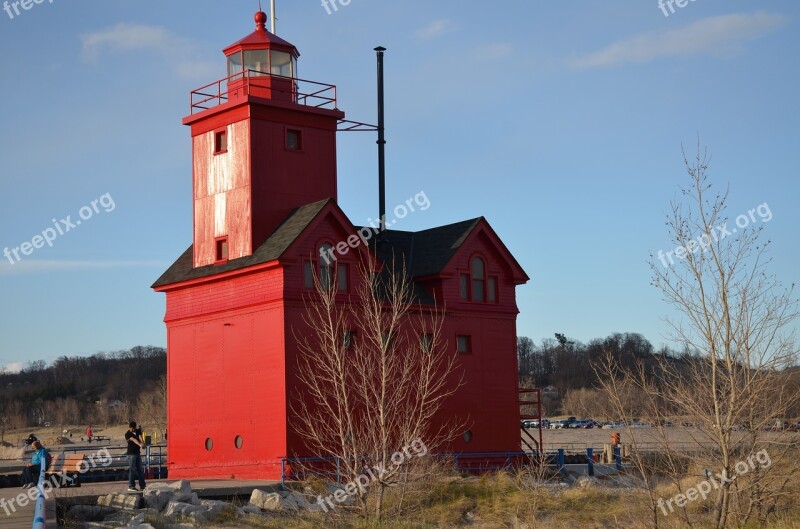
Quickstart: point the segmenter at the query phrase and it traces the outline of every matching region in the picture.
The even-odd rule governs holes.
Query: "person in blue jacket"
[[[32,447],[34,451],[32,455],[31,462],[23,469],[22,484],[22,488],[28,488],[36,484],[38,481],[42,466],[44,464],[46,469],[49,461],[49,455],[47,451],[38,440],[31,442]]]

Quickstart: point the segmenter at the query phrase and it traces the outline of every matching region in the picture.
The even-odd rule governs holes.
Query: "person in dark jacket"
[[[144,476],[144,471],[141,456],[141,449],[144,445],[135,421],[129,422],[129,429],[124,436],[128,444],[126,454],[128,459],[129,469],[129,484],[128,491],[133,492],[137,492],[135,480],[137,476],[139,482],[140,490],[144,490],[146,486]]]

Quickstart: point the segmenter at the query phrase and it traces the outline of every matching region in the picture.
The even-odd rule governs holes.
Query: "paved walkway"
[[[0,529],[31,529],[33,522],[34,515],[35,501],[30,501],[28,494],[28,489],[22,489],[17,487],[0,489]],[[55,498],[51,495],[50,499],[46,501],[46,527],[56,529],[56,505]]]
[[[96,504],[97,497],[111,493],[127,491],[127,481],[87,484],[77,487],[67,487],[55,489],[46,503],[46,528],[56,529],[56,501],[70,500],[74,502],[89,504]],[[0,489],[0,529],[31,529],[33,521],[35,502],[29,500],[28,489],[14,488]],[[279,490],[281,483],[277,481],[247,480],[191,480],[192,490],[202,498],[223,498],[248,495],[256,488],[269,491]],[[148,480],[148,483],[172,483],[176,480]]]

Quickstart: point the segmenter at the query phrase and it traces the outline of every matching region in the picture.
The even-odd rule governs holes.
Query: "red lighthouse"
[[[191,128],[194,223],[193,243],[152,287],[165,294],[167,304],[169,473],[172,478],[225,477],[279,479],[282,458],[307,454],[292,429],[290,395],[300,390],[292,373],[299,351],[292,331],[303,326],[304,298],[313,286],[308,280],[310,269],[322,266],[319,252],[349,238],[358,231],[337,205],[336,141],[337,125],[345,116],[336,106],[336,87],[300,79],[297,74],[298,48],[266,30],[267,15],[259,11],[254,32],[224,50],[228,67],[227,77],[191,92],[191,113],[183,121]],[[444,328],[452,354],[458,356],[466,384],[447,403],[444,414],[469,417],[471,427],[451,447],[462,452],[520,451],[519,406],[517,380],[515,287],[529,279],[485,219],[480,218],[415,233],[391,231],[391,252],[404,258],[415,285],[448,306]],[[349,293],[357,258],[354,252],[338,259],[338,289]]]

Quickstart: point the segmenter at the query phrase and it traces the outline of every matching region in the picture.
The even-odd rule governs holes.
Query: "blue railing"
[[[41,462],[40,471],[37,487],[37,497],[35,505],[32,529],[45,529],[46,525],[46,498],[44,490],[44,486],[46,479],[46,457],[45,460]]]

